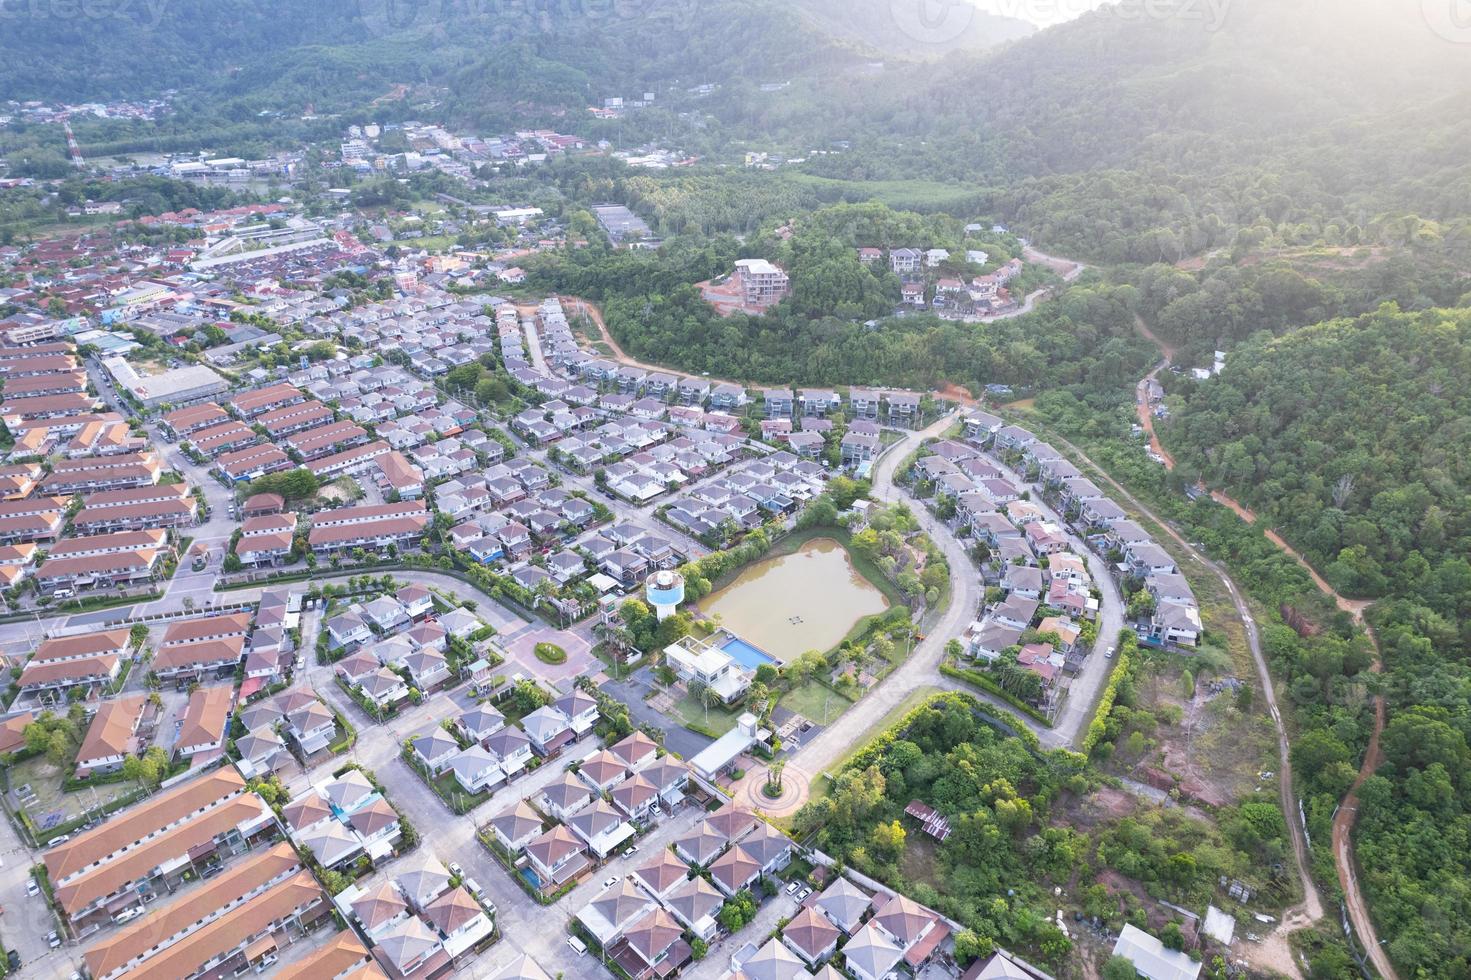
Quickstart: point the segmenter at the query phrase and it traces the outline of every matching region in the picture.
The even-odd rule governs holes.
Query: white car
[[[28,878],[26,886],[26,894],[29,896],[35,896],[39,894],[39,886],[34,878]]]
[[[451,861],[448,865],[448,869],[453,876],[463,879],[464,877],[464,869],[456,862]]]
[[[603,887],[607,888],[612,886],[620,881],[621,876],[615,875],[609,878],[603,883]]]

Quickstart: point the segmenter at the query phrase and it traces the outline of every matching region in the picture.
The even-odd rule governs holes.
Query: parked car
[[[619,882],[621,876],[615,875],[610,877],[603,883],[603,887],[607,888]]]
[[[464,888],[474,897],[479,898],[482,896],[482,889],[478,882],[472,878],[465,878],[462,883]]]
[[[39,887],[37,881],[33,878],[28,878],[26,886],[26,894],[29,896],[35,896],[39,894]]]
[[[800,886],[800,882],[793,881],[786,886],[785,893],[788,895],[793,895]]]
[[[11,949],[6,954],[8,971],[11,973],[17,972],[21,966],[21,959],[18,951]]]
[[[463,879],[465,877],[463,868],[459,863],[452,861],[447,865],[448,869],[453,876]]]
[[[63,944],[56,930],[52,930],[47,936],[48,944],[50,948],[55,949],[60,947]]]
[[[116,916],[114,920],[116,924],[123,924],[130,921],[143,913],[144,908],[140,905],[128,908]]]
[[[585,955],[587,947],[578,937],[574,936],[567,939],[567,945],[580,956]]]

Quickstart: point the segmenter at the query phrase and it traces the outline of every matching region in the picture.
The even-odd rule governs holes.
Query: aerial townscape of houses
[[[997,596],[963,635],[965,654],[981,664],[993,664],[1007,652],[1040,680],[1040,706],[1049,711],[1093,650],[1086,637],[1102,638],[1112,656],[1112,633],[1098,628],[1102,608],[1099,570],[1120,586],[1133,586],[1148,594],[1147,613],[1133,623],[1141,643],[1172,649],[1197,647],[1203,633],[1198,602],[1174,559],[1070,461],[1027,430],[983,411],[964,414],[962,439],[935,441],[915,463],[913,478],[955,532],[984,547],[988,556],[982,571]]]
[[[10,315],[0,321],[0,420],[13,440],[0,465],[0,575],[15,618],[0,643],[13,677],[0,742],[25,839],[40,852],[35,879],[76,966],[90,977],[435,978],[466,968],[508,980],[564,975],[888,978],[953,974],[954,921],[828,860],[730,796],[736,769],[770,755],[776,736],[747,697],[770,658],[721,627],[649,651],[597,649],[635,597],[663,620],[684,603],[682,567],[760,528],[788,530],[839,473],[868,478],[888,449],[949,412],[931,394],[875,388],[750,387],[615,361],[584,340],[579,300],[523,302],[463,290],[521,281],[512,253],[562,245],[561,227],[524,201],[466,208],[507,242],[506,255],[389,253],[413,221],[361,221],[343,188],[343,215],[307,218],[287,202],[148,215],[128,224],[163,232],[158,245],[108,231],[0,248]],[[905,479],[956,536],[985,551],[974,570],[992,591],[958,640],[969,667],[1009,662],[1038,678],[1037,709],[1053,712],[1105,634],[1111,584],[1150,596],[1133,625],[1143,643],[1190,649],[1203,632],[1194,594],[1169,555],[1062,455],[1027,431],[977,409],[919,453]],[[581,139],[544,130],[480,139],[410,122],[394,127],[410,148],[383,151],[381,126],[352,126],[333,165],[364,175],[525,167],[582,147]],[[906,304],[961,316],[1012,310],[1016,259],[963,283],[945,249],[862,249],[858,256],[901,277]],[[707,691],[732,722],[714,735],[617,686],[623,670],[657,661],[678,691]],[[788,272],[763,259],[744,259],[704,294],[722,312],[767,310],[790,294]],[[161,165],[175,178],[224,183],[295,171],[289,155],[259,162],[188,154]],[[622,204],[593,209],[610,241],[626,248],[656,244],[647,225]],[[1049,978],[1022,958],[999,950],[964,976]],[[1125,931],[1119,946],[1137,964],[1173,962],[1145,933]],[[942,841],[945,819],[916,800],[906,818]],[[393,287],[368,294],[342,285],[370,274]],[[752,906],[742,926],[721,911]],[[858,532],[873,501],[850,512]]]
[[[1020,304],[1008,287],[1024,270],[1022,259],[1014,258],[1002,263],[993,263],[985,251],[967,250],[963,256],[953,256],[949,250],[937,247],[925,249],[905,246],[886,250],[874,247],[860,247],[857,252],[859,261],[866,266],[886,267],[900,279],[902,300],[904,307],[928,309],[943,316],[983,318],[1016,310]],[[989,264],[997,266],[991,271],[972,276],[968,282],[956,272],[946,272],[957,267],[978,269]]]

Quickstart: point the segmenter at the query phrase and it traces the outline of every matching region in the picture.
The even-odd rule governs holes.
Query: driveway
[[[690,730],[679,724],[677,720],[654,709],[646,702],[645,697],[652,684],[650,668],[643,668],[635,671],[631,676],[621,680],[607,680],[601,686],[603,691],[627,706],[631,717],[637,724],[648,725],[662,730],[665,734],[665,747],[685,759],[690,759],[712,743],[713,739]]]

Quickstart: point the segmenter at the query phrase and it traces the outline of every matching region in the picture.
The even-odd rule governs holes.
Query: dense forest
[[[1231,488],[1303,549],[1336,588],[1348,595],[1376,598],[1391,594],[1460,592],[1471,573],[1465,557],[1471,552],[1471,418],[1471,401],[1464,381],[1471,376],[1471,311],[1404,313],[1388,307],[1353,321],[1335,320],[1234,351],[1222,376],[1205,382],[1171,381],[1182,409],[1165,426],[1167,442],[1187,470],[1203,474],[1209,484]],[[1456,653],[1471,653],[1470,633],[1460,638]],[[1441,612],[1454,618],[1466,611],[1447,606]]]
[[[1390,301],[1409,311],[1471,303],[1471,236],[1465,228],[1457,237],[1442,238],[1436,228],[1424,227],[1406,235],[1400,227],[1395,245],[1342,247],[1327,244],[1262,251],[1249,247],[1210,259],[1199,271],[1158,264],[1125,273],[1140,290],[1138,309],[1157,334],[1184,353],[1181,363],[1210,361],[1211,351],[1231,348],[1260,332],[1274,337],[1294,328],[1370,312]]]
[[[591,248],[569,250],[530,264],[537,285],[600,302],[611,332],[630,355],[698,373],[765,384],[866,384],[932,388],[954,383],[978,391],[990,383],[1022,388],[1067,388],[1086,400],[1098,395],[1113,401],[1149,363],[1152,350],[1136,336],[1129,304],[1135,290],[1101,283],[1072,288],[1028,315],[981,324],[946,320],[926,313],[893,317],[899,283],[886,268],[862,266],[855,245],[897,246],[907,242],[948,246],[958,254],[968,245],[989,251],[988,265],[961,273],[988,271],[1021,249],[1008,235],[969,239],[957,218],[896,212],[879,205],[837,206],[807,215],[778,235],[765,236],[744,246],[731,238],[674,240],[656,252]],[[755,254],[774,259],[792,271],[792,296],[764,315],[719,316],[693,284],[728,274],[736,258]]]

